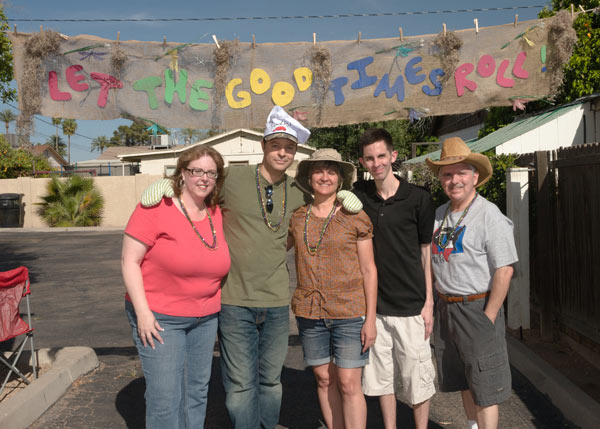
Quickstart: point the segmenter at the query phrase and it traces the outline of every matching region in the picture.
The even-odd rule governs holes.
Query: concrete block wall
[[[110,176],[94,177],[93,179],[98,189],[105,199],[102,226],[111,227],[124,227],[136,205],[140,200],[143,190],[152,183],[162,177],[158,175],[139,174],[134,176]],[[42,228],[47,226],[36,213],[37,203],[42,202],[41,197],[46,194],[47,183],[51,179],[43,178],[20,177],[22,178],[0,180],[0,194],[9,193],[23,194],[24,217],[23,228]]]

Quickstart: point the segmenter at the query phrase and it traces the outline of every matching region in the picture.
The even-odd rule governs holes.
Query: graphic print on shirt
[[[456,229],[449,227],[444,227],[441,232],[439,227],[434,233],[432,243],[432,255],[443,255],[445,261],[449,263],[449,258],[451,254],[462,253],[464,252],[463,247],[463,239],[466,227],[466,224]],[[441,243],[441,246],[438,244]]]

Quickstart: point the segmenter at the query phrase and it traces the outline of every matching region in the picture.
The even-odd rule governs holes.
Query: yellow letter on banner
[[[242,83],[242,80],[239,78],[234,78],[227,84],[226,88],[225,93],[229,106],[234,109],[239,109],[247,107],[251,104],[251,97],[249,92],[245,91],[239,91],[237,95],[241,98],[240,102],[235,100],[233,94],[233,89]]]
[[[256,68],[251,71],[250,78],[250,87],[253,92],[257,94],[261,94],[265,93],[269,89],[271,85],[271,81],[270,77],[266,71],[260,68]]]
[[[276,83],[273,87],[272,95],[272,99],[275,104],[282,107],[288,105],[293,100],[295,93],[294,87],[288,82],[281,81]]]
[[[311,86],[313,78],[312,72],[309,68],[305,67],[301,67],[294,70],[294,75],[296,83],[298,88],[300,92],[307,90]]]

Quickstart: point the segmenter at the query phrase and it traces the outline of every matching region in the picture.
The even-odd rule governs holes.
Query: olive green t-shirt
[[[283,179],[273,185],[273,209],[271,213],[264,212],[273,226],[282,221],[277,231],[272,231],[267,225],[262,214],[257,190],[256,166],[233,166],[228,168],[227,175],[221,194],[224,231],[231,255],[231,269],[224,283],[222,291],[222,304],[250,307],[273,307],[289,305],[289,276],[286,264],[286,249],[288,228],[292,212],[304,204],[304,194],[296,185],[293,178],[285,175]],[[266,202],[265,189],[270,183],[259,174],[258,178],[262,201]],[[287,200],[285,215],[282,220],[285,188]]]

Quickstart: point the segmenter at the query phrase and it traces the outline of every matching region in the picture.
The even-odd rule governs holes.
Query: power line
[[[496,11],[501,11],[540,8],[544,8],[547,5],[532,5],[530,6],[519,6],[507,7],[485,8],[462,9],[450,10],[415,11],[400,12],[378,13],[344,14],[326,15],[306,15],[284,16],[233,17],[172,18],[118,18],[96,19],[37,18],[8,18],[8,21],[17,22],[174,22],[197,21],[245,21],[268,20],[310,19],[352,18],[353,17],[373,17],[396,16],[419,15],[444,14]]]

